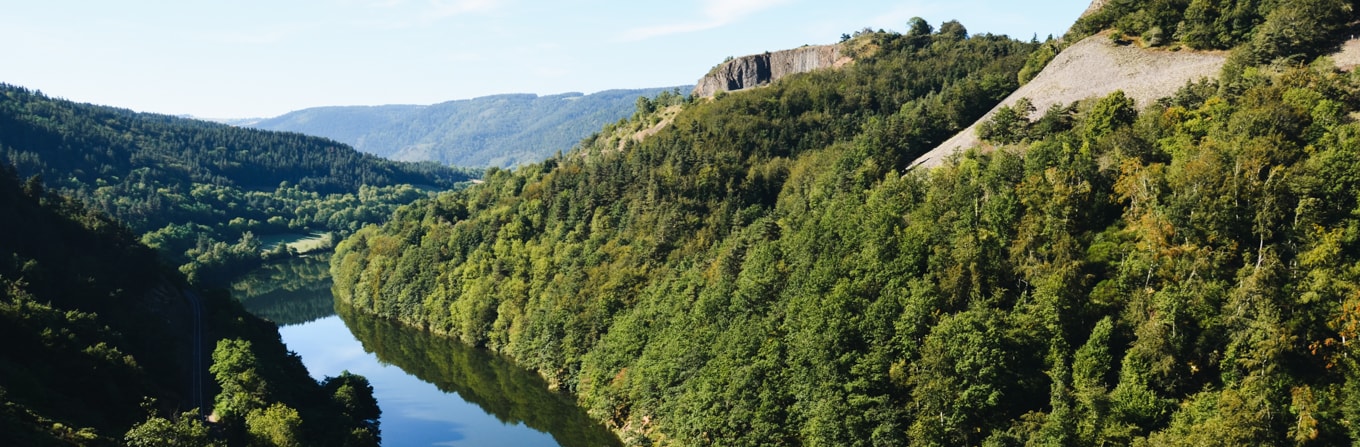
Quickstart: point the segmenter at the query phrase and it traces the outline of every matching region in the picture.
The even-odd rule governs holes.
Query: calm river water
[[[548,391],[542,378],[502,358],[448,339],[339,309],[333,303],[325,258],[303,258],[270,265],[236,282],[232,292],[251,312],[280,324],[280,334],[290,350],[299,354],[312,376],[317,379],[347,371],[368,377],[383,413],[380,420],[383,446],[617,446],[620,442],[601,426],[588,418],[568,396]]]

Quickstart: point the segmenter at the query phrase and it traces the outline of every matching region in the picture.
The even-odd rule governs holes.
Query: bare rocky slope
[[[843,54],[843,44],[828,45],[806,46],[798,48],[741,57],[724,62],[697,82],[693,92],[694,97],[711,97],[719,92],[734,91],[764,85],[792,74],[802,73],[824,68],[834,68],[843,66],[852,60]]]
[[[1139,48],[1132,45],[1116,45],[1106,33],[1089,37],[1063,51],[1032,81],[1019,89],[971,126],[913,162],[913,167],[933,167],[941,163],[946,157],[982,143],[976,133],[977,127],[1001,107],[1013,105],[1021,98],[1030,98],[1038,114],[1055,104],[1069,104],[1075,101],[1107,95],[1121,89],[1141,107],[1161,98],[1169,96],[1188,82],[1217,76],[1227,58],[1227,52],[1175,51]],[[1360,66],[1360,39],[1350,39],[1330,56],[1337,67],[1348,71]]]
[[[1227,52],[1176,51],[1140,48],[1134,45],[1120,45],[1113,42],[1106,33],[1086,38],[1063,51],[1033,80],[1016,91],[971,126],[913,162],[913,166],[932,167],[938,165],[948,156],[981,143],[976,134],[978,125],[987,120],[1001,107],[1013,105],[1021,98],[1029,98],[1039,113],[1056,104],[1064,105],[1092,97],[1101,97],[1121,89],[1141,107],[1157,99],[1171,95],[1188,82],[1216,77],[1227,58]]]

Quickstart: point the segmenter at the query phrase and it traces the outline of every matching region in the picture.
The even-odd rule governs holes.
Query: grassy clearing
[[[264,251],[272,250],[281,244],[285,245],[297,253],[308,253],[314,251],[330,249],[334,244],[331,234],[326,232],[315,232],[308,234],[289,234],[291,233],[258,236],[262,243],[260,248]]]

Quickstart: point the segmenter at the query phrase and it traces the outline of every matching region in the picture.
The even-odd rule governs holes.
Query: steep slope
[[[1355,22],[1353,3],[1339,0],[1150,2],[1111,0],[1082,19],[1081,32],[1118,27],[1126,39],[1166,45],[1181,38],[1231,53],[1221,75],[1191,86],[1177,80],[1170,98],[1141,105],[1119,91],[1036,120],[1012,119],[1020,137],[994,151],[970,151],[933,169],[904,170],[927,149],[965,127],[1017,88],[1020,69],[1037,45],[913,32],[876,37],[884,51],[840,70],[820,70],[681,107],[671,124],[648,138],[534,165],[490,174],[483,185],[406,207],[384,226],[367,228],[341,244],[331,265],[342,304],[505,353],[578,395],[591,414],[638,445],[992,445],[1115,445],[1216,446],[1355,445],[1360,434],[1360,213],[1360,114],[1360,78],[1314,60],[1341,42],[1336,26]],[[641,130],[658,117],[647,115],[624,127]]]
[[[982,143],[976,134],[979,125],[993,116],[999,108],[1012,106],[1022,98],[1030,99],[1038,114],[1055,105],[1064,106],[1077,101],[1105,96],[1120,89],[1141,107],[1157,99],[1169,96],[1189,82],[1216,77],[1227,59],[1227,52],[1175,51],[1139,48],[1135,45],[1122,45],[1114,43],[1106,33],[1086,38],[1062,51],[1040,74],[1009,96],[978,121],[913,162],[913,166],[929,168],[940,165],[945,158]]]
[[[435,189],[453,188],[472,177],[470,173],[434,164],[401,163],[365,154],[331,140],[292,133],[272,132],[55,99],[19,87],[0,84],[0,164],[15,166],[22,177],[41,176],[50,188],[110,215],[133,230],[197,280],[215,277],[259,263],[262,247],[255,236],[317,232],[346,233],[386,217],[395,206],[425,195],[412,185]]]
[[[720,92],[735,91],[767,84],[793,74],[804,73],[818,69],[841,67],[851,62],[851,58],[843,54],[845,52],[842,43],[831,45],[816,45],[740,57],[723,63],[699,80],[693,90],[692,95],[696,97],[711,97]]]
[[[208,441],[245,443],[248,420],[270,423],[265,413],[229,416],[210,431],[200,418],[230,399],[248,414],[274,405],[289,408],[301,421],[279,434],[329,445],[377,445],[376,412],[354,410],[356,405],[374,401],[362,378],[348,377],[327,382],[335,386],[350,384],[346,402],[332,397],[336,390],[317,383],[279,341],[273,325],[250,316],[226,295],[197,293],[122,226],[73,200],[46,192],[38,181],[21,182],[10,167],[0,167],[0,312],[0,332],[6,347],[0,351],[0,445],[209,445]],[[220,362],[210,367],[208,356],[219,339],[234,341],[236,365]],[[231,381],[212,381],[210,375],[248,383],[246,388],[232,387]],[[247,398],[233,400],[233,393],[250,393]]]
[[[661,92],[689,88],[685,86],[660,88],[604,91],[586,95],[577,93],[543,96],[528,94],[499,95],[447,102],[426,106],[403,105],[368,107],[327,107],[301,110],[250,124],[253,128],[297,132],[329,138],[348,144],[361,151],[396,160],[411,161],[431,161],[458,166],[479,167],[509,167],[543,160],[558,152],[567,152],[582,139],[606,125],[632,115],[638,97],[651,97]]]
[[[920,262],[891,262],[904,243],[869,237],[899,234],[906,222],[937,222],[904,218],[896,195],[872,192],[880,181],[899,178],[908,161],[982,114],[1017,86],[1016,74],[1036,45],[991,35],[967,37],[955,26],[949,34],[870,33],[856,38],[880,50],[838,70],[815,70],[709,100],[669,103],[588,141],[582,151],[511,171],[493,170],[481,185],[404,208],[385,225],[362,230],[339,245],[332,261],[337,300],[344,305],[499,351],[545,376],[554,385],[576,393],[591,413],[631,442],[670,445],[862,445],[881,435],[885,444],[899,438],[910,394],[886,374],[918,333],[894,333],[907,276]],[[1010,388],[1006,402],[1034,397],[1037,384]],[[672,122],[644,139],[632,136],[668,119]]]
[[[1041,114],[1052,104],[1096,97],[1121,89],[1141,107],[1168,95],[1186,82],[1217,76],[1216,66],[1229,68],[1225,74],[1231,82],[1242,75],[1244,68],[1255,65],[1296,65],[1330,53],[1339,66],[1350,67],[1357,54],[1350,44],[1341,44],[1348,36],[1355,41],[1354,18],[1358,4],[1349,0],[1300,0],[1296,2],[1212,1],[1186,1],[1142,2],[1123,0],[1094,0],[1064,39],[1083,39],[1059,55],[1045,72],[1052,71],[1038,86],[1031,82],[992,111],[1015,104],[1021,98],[1029,98]],[[976,124],[916,161],[919,166],[937,166],[944,157],[977,144]],[[1134,42],[1127,46],[1113,46],[1099,36],[1116,37],[1122,42]]]

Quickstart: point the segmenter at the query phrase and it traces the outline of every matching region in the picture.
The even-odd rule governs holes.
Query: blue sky
[[[0,82],[41,90],[48,95],[151,112],[221,118],[268,117],[303,108],[330,105],[425,104],[503,93],[549,94],[690,84],[725,57],[838,41],[839,35],[866,27],[903,31],[909,18],[919,15],[935,25],[956,18],[972,33],[1004,34],[1023,39],[1062,34],[1085,8],[1090,0],[841,0],[577,0],[134,0],[125,2],[60,0],[0,0]]]

